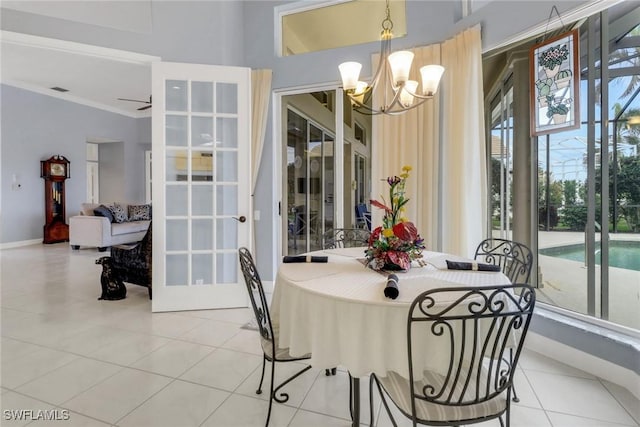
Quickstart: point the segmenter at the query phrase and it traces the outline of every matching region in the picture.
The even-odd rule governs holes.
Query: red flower
[[[410,257],[408,253],[403,251],[387,251],[387,257],[391,263],[400,266],[404,270],[410,269],[411,263]]]
[[[370,200],[371,204],[372,205],[378,208],[383,209],[387,212],[392,214],[393,213],[392,209],[381,203],[376,200]]]
[[[395,236],[404,241],[413,242],[418,236],[418,232],[416,226],[411,222],[401,222],[393,226],[393,231]]]
[[[373,243],[378,240],[381,232],[382,228],[380,225],[379,227],[375,228],[371,234],[369,240],[368,245],[369,243],[369,247],[373,246]]]

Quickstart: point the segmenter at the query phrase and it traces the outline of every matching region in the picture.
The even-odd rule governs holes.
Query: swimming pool
[[[640,271],[640,241],[612,241],[609,242],[609,266],[620,268],[631,270]],[[565,259],[583,262],[585,261],[585,244],[576,244],[556,247],[540,249],[539,254]],[[601,261],[600,256],[600,243],[596,241],[596,264],[600,265]]]

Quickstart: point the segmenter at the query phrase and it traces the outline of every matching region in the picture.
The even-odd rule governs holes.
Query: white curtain
[[[252,183],[251,190],[254,195],[261,160],[264,142],[267,121],[269,101],[271,92],[272,70],[266,69],[260,70],[252,70],[251,74],[252,86],[252,112],[251,153],[252,157],[251,161],[252,169]]]
[[[429,250],[438,250],[470,257],[483,236],[486,225],[486,181],[480,26],[462,32],[444,43],[414,49],[415,59],[411,78],[419,80],[418,67],[427,64],[442,64],[446,70],[439,90],[441,94],[418,108],[397,116],[376,115],[373,121],[375,140],[372,156],[372,198],[376,199],[388,193],[388,186],[384,180],[388,176],[399,175],[403,166],[408,165],[413,168],[407,184],[407,195],[411,200],[407,206],[407,217],[415,223]],[[381,223],[382,211],[373,207],[373,225]],[[372,64],[377,64],[375,56]]]
[[[487,180],[485,146],[481,35],[480,26],[475,26],[442,43],[442,65],[446,68],[447,78],[443,81],[442,118],[442,200],[441,210],[442,220],[442,251],[467,256],[472,256],[479,242],[486,236],[487,214]]]
[[[438,143],[439,125],[438,121],[439,101],[437,97],[422,106],[397,116],[380,115],[374,117],[373,124],[377,142],[372,148],[372,198],[379,199],[382,194],[388,202],[388,185],[384,179],[389,176],[399,175],[403,166],[412,166],[410,177],[407,182],[406,193],[410,201],[406,206],[406,217],[416,225],[428,249],[435,250],[437,246],[438,211],[437,206],[438,196],[439,148]],[[440,49],[438,44],[414,49],[414,59],[411,73],[412,79],[419,78],[419,66],[426,64],[440,64]],[[383,212],[372,207],[372,224],[380,224]],[[374,106],[380,97],[380,93],[375,93]],[[374,64],[377,64],[377,58],[373,58]]]
[[[265,136],[268,113],[269,101],[271,93],[272,70],[266,69],[251,71],[251,96],[252,100],[251,111],[251,165],[252,169],[251,202],[251,210],[253,213],[254,207],[254,198],[259,169],[262,155]],[[251,242],[255,257],[256,242],[255,231],[257,227],[252,227]]]

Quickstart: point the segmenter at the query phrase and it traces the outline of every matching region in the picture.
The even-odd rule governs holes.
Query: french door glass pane
[[[194,81],[192,84],[191,98],[192,96],[191,107],[191,112],[202,112],[209,113],[213,112],[213,82],[202,82]]]
[[[216,83],[216,108],[218,113],[223,113],[236,114],[238,106],[237,101],[237,85],[233,83]]]
[[[238,197],[238,190],[237,186],[233,185],[218,185],[216,191],[216,198],[217,200],[216,205],[217,215],[237,215]]]
[[[186,116],[172,115],[167,115],[165,119],[166,145],[169,146],[186,146],[188,142],[188,122]]]
[[[216,222],[216,249],[233,249],[237,248],[237,233],[238,223],[235,219],[231,218],[226,218],[222,219],[218,219]]]
[[[167,80],[165,84],[166,104],[166,111],[187,111],[187,81],[179,80]]]
[[[216,139],[215,143],[218,148],[238,148],[238,139],[237,118],[218,118],[216,122],[217,131],[216,135]]]
[[[212,184],[205,184],[195,185],[192,185],[192,215],[197,216],[213,216],[213,202],[214,190]]]
[[[166,216],[183,216],[187,215],[188,201],[188,187],[185,185],[170,185],[166,187]]]
[[[168,219],[166,222],[166,245],[167,251],[185,251],[188,247],[188,224],[187,220]]]
[[[191,146],[194,147],[200,146],[207,147],[212,147],[214,143],[214,139],[213,120],[211,117],[192,117],[192,123]]]
[[[236,283],[238,279],[236,266],[237,264],[237,255],[234,251],[234,253],[218,253],[216,256],[216,283]]]
[[[213,250],[213,219],[209,218],[210,219],[192,219],[192,243],[191,245],[193,250]]]
[[[166,266],[165,270],[166,284],[168,286],[186,286],[188,283],[188,254],[167,254],[166,259]]]
[[[212,254],[192,254],[192,285],[209,285],[213,283],[213,270],[212,268],[213,258]]]
[[[237,163],[237,152],[233,151],[218,151],[216,158],[216,181],[221,182],[237,182],[238,178]]]

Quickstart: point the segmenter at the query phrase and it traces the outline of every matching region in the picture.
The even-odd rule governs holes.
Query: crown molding
[[[122,50],[56,39],[2,30],[0,33],[0,40],[4,43],[9,43],[23,46],[53,50],[94,57],[137,65],[150,65],[152,62],[161,60],[160,57]]]

